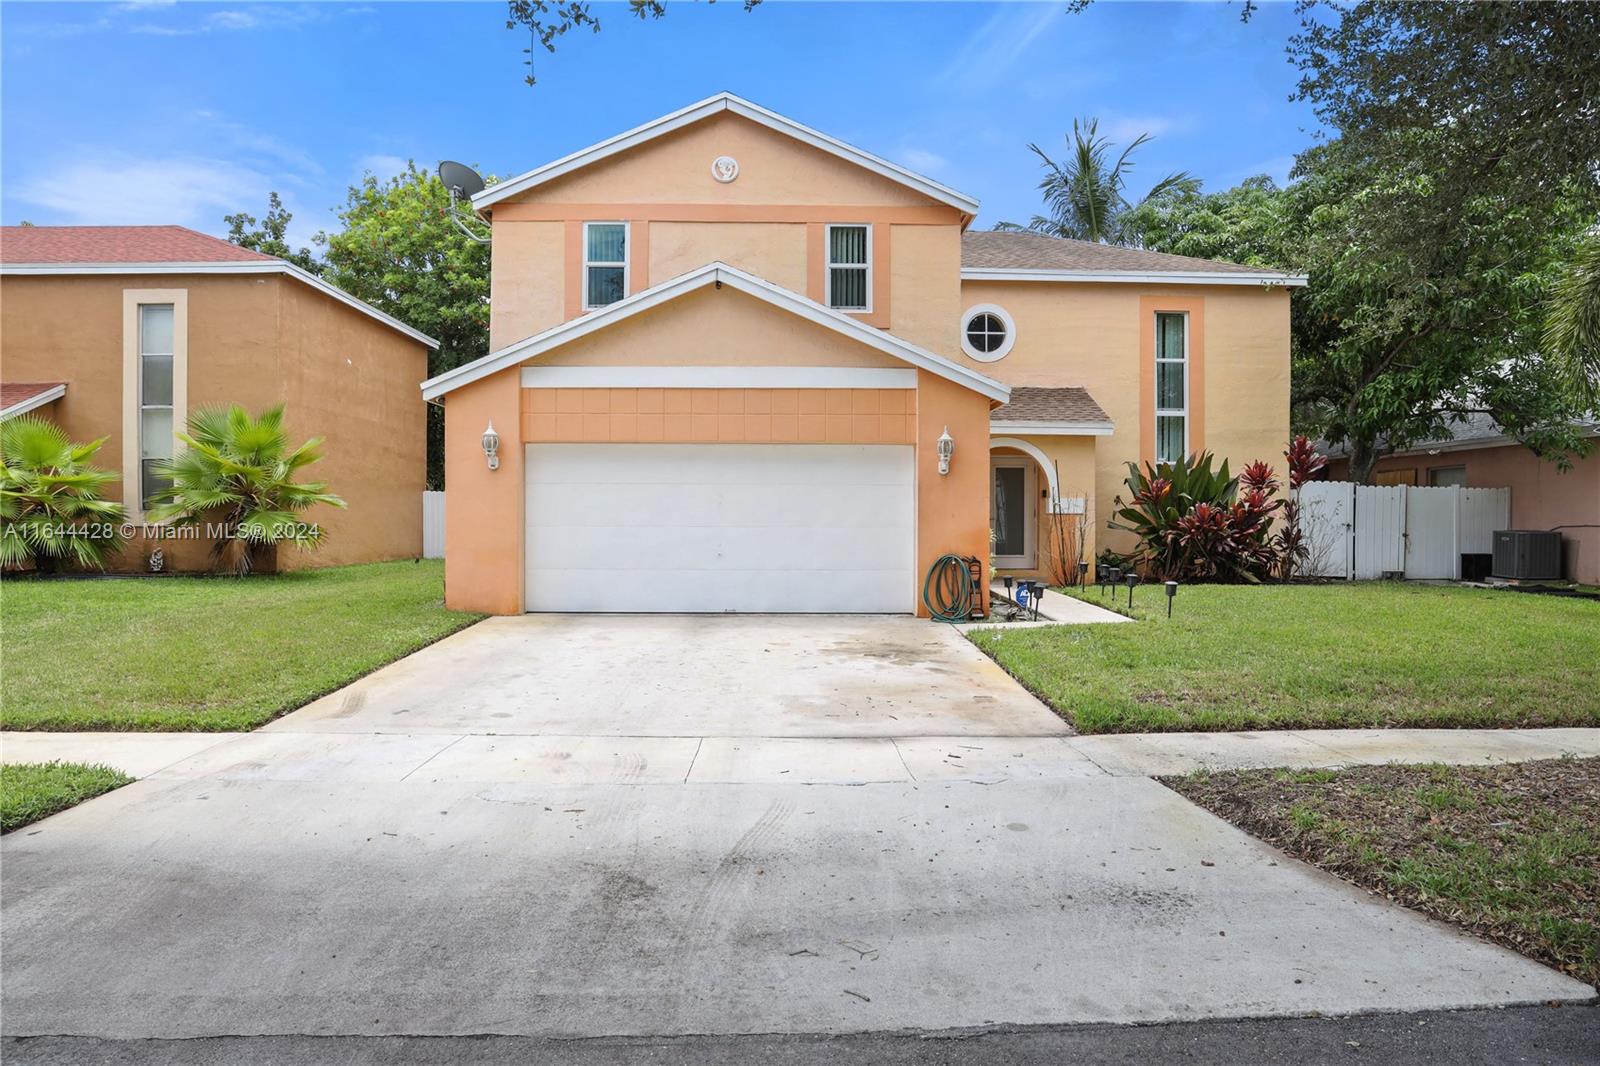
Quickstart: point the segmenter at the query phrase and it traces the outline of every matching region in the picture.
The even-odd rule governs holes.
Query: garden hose
[[[969,559],[955,554],[944,554],[930,567],[923,587],[923,601],[933,620],[951,623],[966,622],[971,618],[976,599],[977,590],[971,574]]]

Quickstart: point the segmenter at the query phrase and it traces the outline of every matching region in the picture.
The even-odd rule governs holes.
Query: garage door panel
[[[906,611],[914,603],[915,499],[912,449],[903,445],[652,445],[554,444],[527,446],[526,606],[532,611]]]

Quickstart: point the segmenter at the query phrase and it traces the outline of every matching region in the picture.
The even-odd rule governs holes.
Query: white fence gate
[[[1311,482],[1299,491],[1309,556],[1305,570],[1306,576],[1352,579],[1376,579],[1392,573],[1415,579],[1460,579],[1462,554],[1492,554],[1492,532],[1510,526],[1510,488],[1371,486],[1342,482]]]
[[[423,491],[423,558],[443,558],[445,538],[445,491]]]

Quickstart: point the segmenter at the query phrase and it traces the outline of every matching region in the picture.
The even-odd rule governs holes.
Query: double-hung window
[[[142,506],[148,509],[156,494],[170,486],[170,480],[155,474],[155,463],[174,457],[174,304],[140,304],[138,310],[138,370],[140,487]]]
[[[867,225],[846,225],[832,224],[827,227],[827,306],[838,310],[868,313],[871,309],[871,227]]]
[[[1188,377],[1187,317],[1184,313],[1157,313],[1155,317],[1155,429],[1157,462],[1170,462],[1182,458],[1187,453]]]
[[[627,224],[620,222],[589,222],[584,226],[584,309],[596,309],[621,300],[626,295],[627,281]]]

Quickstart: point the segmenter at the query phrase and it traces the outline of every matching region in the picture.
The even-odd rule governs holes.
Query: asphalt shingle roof
[[[1111,419],[1092,397],[1086,389],[1074,387],[1055,388],[1033,387],[1012,387],[1010,402],[991,411],[991,423],[1018,422],[1056,422],[1111,423]]]
[[[165,225],[157,226],[0,226],[0,264],[50,264],[271,261],[272,257],[181,226]]]
[[[0,382],[0,410],[5,410],[64,384],[64,382]]]
[[[969,231],[962,236],[962,268],[975,268],[1103,272],[1277,273],[1257,267],[1054,237],[1029,232]]]

